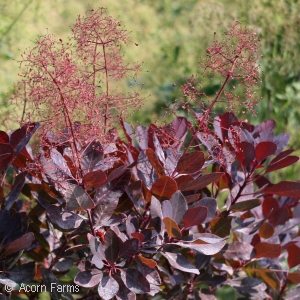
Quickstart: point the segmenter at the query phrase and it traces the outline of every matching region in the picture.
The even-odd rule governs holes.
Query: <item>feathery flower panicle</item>
[[[76,23],[72,28],[72,34],[68,41],[56,40],[54,36],[49,34],[40,37],[35,43],[35,47],[24,52],[21,63],[21,73],[22,79],[16,87],[14,99],[24,110],[22,122],[33,121],[37,120],[42,123],[44,136],[50,129],[65,139],[94,136],[101,139],[105,139],[109,130],[113,127],[117,118],[127,116],[129,107],[139,108],[142,100],[137,91],[132,91],[126,94],[120,92],[120,80],[124,78],[128,82],[134,79],[140,68],[139,64],[131,65],[123,63],[123,55],[122,46],[127,44],[129,40],[126,32],[119,22],[106,15],[106,10],[103,8],[89,11],[85,17],[79,16]]]

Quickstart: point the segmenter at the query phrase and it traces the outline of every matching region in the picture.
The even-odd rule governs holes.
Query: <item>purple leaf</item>
[[[0,144],[9,144],[9,137],[7,133],[3,131],[0,130]]]
[[[118,204],[118,201],[116,201],[109,203],[99,204],[93,209],[92,210],[92,218],[96,228],[98,226],[100,225],[104,226],[108,226],[108,224],[112,216],[113,215]]]
[[[93,208],[95,206],[93,201],[90,197],[86,192],[86,191],[79,186],[74,184],[70,184],[66,196],[66,208],[70,210],[77,210],[82,211]]]
[[[155,197],[152,197],[151,201],[150,212],[152,220],[152,224],[153,224],[155,230],[160,234],[163,229],[163,220],[162,222],[163,216],[161,204]]]
[[[162,164],[157,157],[154,151],[150,148],[149,147],[146,151],[146,155],[147,155],[149,161],[153,167],[156,173],[159,177],[165,176],[165,174],[164,169]]]
[[[51,222],[57,225],[58,226],[63,230],[69,230],[78,228],[84,220],[85,219],[81,216],[75,213],[70,210],[64,209],[54,205],[51,205],[47,207],[46,212]]]
[[[128,289],[135,293],[140,294],[148,293],[150,290],[150,285],[148,281],[142,273],[135,269],[128,268],[125,272],[122,268],[121,273],[121,277]]]
[[[110,275],[106,276],[103,276],[103,277],[99,284],[98,289],[98,293],[103,300],[107,300],[111,299],[116,295],[119,290],[119,286],[118,282],[111,276]]]
[[[139,177],[144,183],[149,190],[151,190],[153,183],[158,180],[158,176],[155,171],[154,168],[149,161],[145,151],[141,151],[138,157],[137,163],[138,175]]]
[[[172,218],[173,216],[173,208],[171,202],[169,200],[165,200],[164,202],[163,200],[161,207],[162,207],[162,211],[163,217],[167,217]]]
[[[188,206],[186,201],[184,197],[180,191],[176,191],[169,200],[172,206],[172,216],[171,218],[179,225],[182,220],[182,218],[188,209]]]
[[[109,228],[106,232],[104,240],[104,251],[106,259],[110,264],[112,264],[118,259],[120,250],[122,246],[122,242],[120,239],[113,230]]]
[[[195,266],[190,263],[188,259],[181,254],[174,253],[168,252],[162,252],[161,254],[167,259],[171,266],[175,268],[176,269],[186,272],[195,274],[199,275],[200,274],[199,270],[195,268]]]
[[[5,210],[9,210],[17,199],[25,183],[25,180],[28,173],[27,171],[21,173],[16,176],[15,181],[12,187],[10,192],[5,199]]]
[[[34,240],[35,240],[34,234],[32,232],[28,232],[19,238],[10,243],[5,249],[5,254],[8,255],[19,252],[23,250],[25,250],[29,248]]]
[[[290,136],[287,134],[281,134],[277,136],[273,139],[273,141],[277,146],[277,151],[274,153],[276,154],[280,153],[287,145],[290,139]]]
[[[136,138],[137,141],[142,151],[148,149],[148,128],[145,126],[137,126],[135,134]]]
[[[39,127],[41,125],[38,123],[29,123],[24,125],[19,129],[18,129],[11,134],[10,137],[10,143],[13,147],[15,156],[17,156],[26,145],[29,141],[31,137]]]
[[[214,218],[215,218],[217,207],[217,203],[216,199],[207,197],[205,198],[203,198],[194,204],[192,207],[196,207],[200,206],[208,208],[207,209],[207,216],[204,222],[205,223],[209,222],[210,221]]]
[[[131,169],[128,169],[121,167],[113,171],[108,177],[107,182],[105,185],[98,189],[95,195],[94,200],[96,204],[106,205],[113,202],[118,202],[119,199],[129,184],[131,176]],[[121,176],[116,176],[119,175]]]
[[[150,259],[147,259],[142,256],[143,255],[138,255],[139,259],[137,259],[135,260],[137,264],[137,270],[141,272],[146,278],[150,284],[157,285],[161,285],[161,279],[159,274],[154,268],[157,265],[156,262]],[[149,265],[144,264],[143,262],[149,263],[147,264]],[[151,265],[154,267],[152,268],[148,266]],[[153,265],[154,262],[155,265]]]
[[[233,260],[238,261],[243,260],[247,261],[251,259],[251,254],[254,248],[253,247],[253,246],[247,243],[243,242],[237,242],[239,241],[235,242],[229,243],[227,247],[222,250],[222,253],[225,259],[229,260]]]
[[[74,283],[86,288],[91,288],[97,285],[101,280],[103,276],[103,272],[97,269],[93,269],[89,271],[84,271],[77,273],[76,277],[75,275]]]
[[[136,238],[131,238],[133,239],[126,240],[122,245],[120,250],[119,257],[126,258],[124,259],[129,259],[135,256],[138,250],[139,246],[139,240]]]
[[[93,141],[80,150],[81,157],[81,163],[84,173],[88,173],[93,171],[98,168],[99,164],[100,165],[103,158],[103,151],[102,147],[100,143],[96,141]]]

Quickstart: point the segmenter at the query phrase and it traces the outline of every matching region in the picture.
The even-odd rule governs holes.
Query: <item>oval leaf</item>
[[[190,152],[183,155],[179,160],[177,166],[177,172],[180,174],[191,174],[197,172],[199,172],[203,166],[205,161],[204,154],[202,151],[193,151],[195,152]]]
[[[277,244],[272,244],[264,242],[260,242],[256,244],[254,250],[255,248],[256,253],[255,258],[276,258],[280,256],[282,249],[281,245]]]
[[[266,142],[260,142],[255,148],[255,154],[257,162],[260,162],[266,159],[267,157],[272,155],[275,154],[275,153],[277,149],[277,145],[275,143],[268,141],[264,141]]]
[[[137,256],[140,261],[144,264],[150,268],[152,268],[152,269],[156,267],[157,265],[156,261],[155,261],[151,259],[146,258],[140,254]]]
[[[94,269],[93,270],[80,272],[77,274],[74,280],[74,283],[86,288],[91,288],[95,286],[99,283],[103,276],[103,274],[100,270]]]
[[[109,275],[103,277],[98,287],[98,293],[103,300],[107,300],[111,299],[116,295],[119,290],[119,286],[118,282],[111,276]]]
[[[233,204],[230,208],[230,210],[236,212],[242,211],[246,211],[258,206],[261,204],[261,200],[259,199],[249,199],[251,200],[243,201]]]
[[[188,206],[186,200],[180,191],[177,191],[177,192],[173,194],[170,200],[170,202],[172,206],[172,212],[173,214],[172,219],[174,219],[177,224],[181,224],[180,223],[182,220],[183,215],[185,214],[188,209]]]
[[[128,268],[125,273],[122,269],[121,276],[121,277],[128,289],[135,293],[140,294],[148,293],[150,290],[150,285],[148,281],[142,273],[135,269]]]
[[[69,190],[68,189],[68,194],[66,197],[66,208],[70,210],[77,210],[81,211],[93,208],[94,207],[94,203],[93,201],[87,193],[80,186],[72,184]]]
[[[225,173],[219,172],[215,172],[217,173],[207,174],[202,176],[186,184],[182,187],[179,189],[182,191],[186,191],[197,190],[201,189],[214,182],[220,179],[224,174]]]
[[[161,253],[168,261],[173,268],[186,272],[196,274],[200,274],[199,270],[195,268],[195,266],[190,263],[188,259],[181,254],[167,252]]]
[[[208,209],[205,207],[199,206],[197,207],[193,207],[188,209],[188,210],[185,214],[182,220],[183,223],[186,229],[193,226],[202,224],[205,220],[207,216],[208,212]]]
[[[87,189],[88,189],[96,185],[98,185],[103,184],[106,180],[107,178],[105,173],[101,170],[97,170],[97,171],[90,172],[84,175],[83,180],[85,184]]]
[[[176,181],[172,178],[167,176],[163,176],[157,180],[153,185],[151,191],[153,195],[154,195],[161,200],[170,199],[171,197],[178,189]]]
[[[276,184],[267,186],[262,192],[263,192],[266,194],[274,194],[282,196],[293,197],[300,197],[300,182],[283,181]]]
[[[296,163],[299,159],[299,157],[295,156],[290,156],[283,158],[283,159],[273,163],[272,161],[270,164],[271,165],[268,165],[266,169],[266,173],[267,173],[284,168],[291,165]]]
[[[273,236],[274,232],[274,228],[271,223],[270,223],[266,221],[265,221],[259,229],[259,233],[260,237],[265,238],[263,239],[267,239]]]
[[[155,171],[159,177],[165,176],[165,173],[163,167],[161,163],[157,157],[154,151],[150,148],[149,147],[146,151],[146,154],[149,160],[149,161],[153,167]]]

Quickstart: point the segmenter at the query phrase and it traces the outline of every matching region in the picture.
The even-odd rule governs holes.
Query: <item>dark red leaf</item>
[[[208,174],[202,176],[184,185],[180,190],[182,191],[186,191],[197,190],[201,189],[214,182],[220,179],[224,174],[225,173],[217,172],[216,173]]]
[[[5,254],[7,255],[22,251],[23,250],[25,250],[29,248],[34,240],[35,240],[34,234],[31,232],[26,233],[26,234],[15,240],[7,246],[5,250]]]
[[[197,207],[193,207],[188,209],[188,210],[183,217],[182,221],[186,229],[193,226],[202,224],[205,220],[207,216],[208,212],[208,211],[207,207],[199,206]]]
[[[277,199],[276,199],[272,197],[266,197],[263,202],[262,204],[262,208],[263,216],[266,217],[270,215],[270,213],[277,211],[280,207],[278,202]]]
[[[204,164],[205,160],[203,151],[193,151],[195,152],[190,152],[183,155],[179,160],[177,166],[177,172],[181,174],[191,174],[197,172],[199,172]]]
[[[137,240],[141,243],[144,241],[145,237],[142,233],[138,232],[134,232],[130,234],[132,235],[131,236],[136,239],[139,239]]]
[[[0,172],[7,166],[12,159],[13,157],[13,149],[11,145],[9,144],[0,144]]]
[[[31,137],[38,128],[39,128],[40,124],[38,123],[29,123],[24,125],[20,128],[14,131],[10,136],[10,144],[13,146],[16,157],[20,152],[26,145],[29,141]]]
[[[293,197],[300,197],[300,182],[283,181],[276,184],[269,186],[266,187],[262,192],[266,194],[274,194],[282,196]]]
[[[93,171],[88,173],[84,175],[83,180],[85,184],[87,189],[88,189],[95,186],[95,185],[99,185],[104,183],[105,182],[107,178],[105,173],[101,170],[96,170],[98,171]]]
[[[300,263],[300,257],[299,252],[300,254],[300,248],[296,245],[292,245],[287,248],[288,256],[288,262],[289,268],[292,268],[299,265]]]
[[[268,165],[266,169],[266,173],[281,169],[291,165],[295,163],[299,160],[299,157],[295,156],[288,156],[280,160],[275,162],[271,161],[270,165]]]
[[[153,185],[151,191],[153,195],[154,195],[161,200],[168,199],[172,198],[171,197],[178,189],[176,181],[172,178],[167,176],[163,176],[157,180]]]
[[[175,180],[179,189],[183,186],[189,182],[193,181],[194,179],[194,177],[190,175],[181,175],[183,176],[176,177]]]
[[[289,211],[287,207],[285,206],[283,207],[281,207],[277,210],[272,212],[269,218],[270,223],[275,227],[275,226],[284,224],[289,218]]]
[[[251,164],[255,157],[255,155],[254,146],[250,143],[245,141],[240,143],[237,146],[238,148],[236,152],[237,157],[242,166],[244,166],[246,169]]]
[[[256,244],[254,248],[256,252],[255,258],[276,258],[280,256],[282,249],[280,244],[272,244],[264,242],[260,242]]]
[[[292,149],[288,149],[286,150],[281,152],[269,163],[274,164],[277,162],[281,160],[296,150]]]
[[[0,144],[9,144],[9,137],[6,132],[0,130]]]
[[[266,141],[268,142],[260,142],[255,148],[255,153],[256,159],[258,163],[261,162],[267,158],[267,157],[272,155],[275,154],[275,153],[277,149],[277,145],[272,142]]]

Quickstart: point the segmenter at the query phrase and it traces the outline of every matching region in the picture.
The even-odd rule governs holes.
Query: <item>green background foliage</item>
[[[0,120],[9,113],[14,114],[6,103],[7,93],[13,89],[13,85],[18,79],[18,62],[25,48],[33,46],[33,41],[41,34],[54,33],[58,38],[67,39],[70,32],[68,27],[73,24],[78,14],[83,14],[94,5],[107,7],[109,15],[120,20],[130,33],[131,41],[125,51],[126,59],[131,62],[138,61],[143,63],[143,71],[139,76],[138,82],[143,86],[143,93],[146,98],[144,107],[132,116],[132,121],[148,124],[152,121],[177,99],[179,103],[184,100],[180,95],[180,87],[191,74],[198,74],[197,78],[207,95],[212,95],[222,84],[219,78],[209,78],[199,67],[199,63],[205,55],[205,50],[213,41],[215,31],[217,39],[237,20],[260,36],[261,44],[261,59],[262,81],[257,94],[262,100],[257,109],[257,116],[244,115],[251,122],[256,124],[271,117],[277,121],[276,134],[286,132],[291,135],[290,146],[300,150],[300,142],[297,134],[300,127],[300,38],[300,3],[296,0],[254,0],[250,1],[236,0],[117,0],[113,1],[105,0],[94,2],[86,0],[29,0],[25,1],[17,0],[11,1],[5,0],[0,3],[0,101],[1,105]],[[297,180],[295,167],[284,171],[285,178]],[[185,114],[180,109],[177,114]]]

